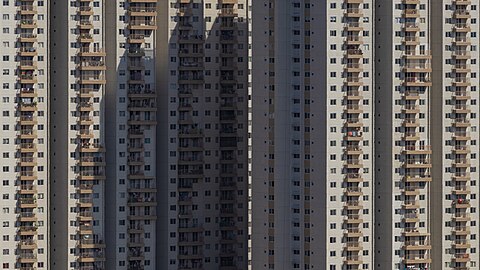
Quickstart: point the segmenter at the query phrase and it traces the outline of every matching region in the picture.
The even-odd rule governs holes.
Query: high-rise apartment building
[[[48,185],[48,124],[48,59],[48,15],[46,2],[41,5],[36,1],[18,1],[14,4],[3,3],[1,9],[2,19],[0,23],[2,30],[1,46],[2,61],[0,65],[2,72],[1,108],[2,144],[0,148],[2,153],[1,177],[2,185],[1,219],[2,223],[2,267],[8,269],[47,269],[48,253]]]
[[[158,75],[159,127],[159,144],[157,154],[157,175],[162,203],[160,223],[157,240],[163,243],[159,251],[162,264],[157,267],[164,269],[247,269],[247,206],[247,182],[248,80],[248,28],[247,1],[233,0],[204,1],[178,0],[174,1],[163,1],[160,6],[161,29],[158,37],[159,51],[158,56],[162,70]]]
[[[479,190],[477,182],[479,178],[478,163],[479,122],[478,117],[479,108],[477,102],[479,98],[478,89],[479,85],[478,76],[480,72],[478,60],[479,33],[478,16],[478,2],[474,1],[457,0],[432,2],[432,16],[431,39],[433,74],[431,99],[433,103],[431,107],[432,117],[431,126],[435,128],[431,141],[433,154],[432,163],[433,167],[431,189],[432,222],[431,227],[432,262],[431,269],[475,269],[479,268],[478,241],[478,198]]]
[[[50,76],[50,168],[50,207],[51,228],[50,241],[50,269],[104,269],[105,253],[105,205],[104,201],[105,169],[104,149],[105,145],[104,114],[105,71],[104,30],[103,18],[104,14],[103,3],[96,1],[51,1],[51,13],[50,50],[53,55],[50,62],[50,73],[56,75]]]
[[[0,7],[2,89],[1,94],[1,177],[2,269],[102,270],[279,269],[327,269],[331,270],[372,269],[434,269],[471,270],[479,268],[478,162],[479,122],[478,3],[470,0],[331,0],[327,1],[221,0],[72,0],[4,0]]]
[[[107,184],[106,204],[108,211],[106,215],[107,230],[107,269],[161,269],[155,258],[156,254],[157,182],[156,143],[167,138],[157,138],[156,128],[157,94],[159,90],[156,84],[158,73],[156,68],[157,56],[156,58],[157,1],[147,0],[130,0],[128,1],[117,1],[112,5],[106,5],[106,23],[113,29],[105,33],[107,44],[107,67],[106,115],[107,119],[106,147],[113,150],[107,152]]]
[[[376,64],[375,141],[375,187],[375,232],[376,256],[375,267],[391,269],[414,269],[431,268],[431,234],[432,216],[430,212],[431,206],[431,191],[430,182],[432,181],[431,144],[430,138],[435,129],[430,125],[431,113],[432,73],[431,62],[431,24],[430,17],[431,7],[427,1],[420,0],[412,1],[399,1],[382,2],[376,8]]]
[[[252,204],[251,269],[373,269],[373,150],[373,47],[373,1],[345,0],[345,1],[254,1],[252,9],[253,46],[252,77],[252,159],[251,166]]]

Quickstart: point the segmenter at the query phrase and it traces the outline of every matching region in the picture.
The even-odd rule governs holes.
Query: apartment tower
[[[159,221],[157,242],[162,244],[158,246],[159,261],[164,263],[156,267],[163,269],[247,269],[247,237],[248,231],[247,200],[248,184],[247,179],[248,83],[248,30],[247,1],[235,0],[208,0],[204,1],[182,0],[160,2],[159,17],[162,25],[157,42],[159,46],[158,58],[161,69],[158,78],[158,132],[159,144],[157,154],[158,189],[162,207],[158,214],[163,216]]]
[[[480,31],[477,20],[478,16],[478,2],[457,0],[432,2],[432,36],[432,55],[433,73],[432,112],[431,126],[435,128],[435,136],[432,136],[433,156],[433,169],[432,195],[431,204],[436,207],[432,210],[432,248],[432,269],[477,269],[479,265],[478,244],[478,223],[479,217],[477,212],[479,192],[477,182],[479,178],[478,165],[478,147],[479,135],[477,129],[479,125],[478,115],[479,109],[477,103],[479,99],[478,88],[479,82],[477,77],[480,72],[478,60],[478,49],[479,41],[477,35]]]
[[[106,118],[110,120],[106,121],[107,155],[107,179],[106,187],[109,192],[105,194],[107,211],[106,216],[107,230],[107,269],[161,269],[156,259],[156,207],[157,183],[156,145],[157,141],[156,118],[158,88],[156,84],[156,59],[157,0],[128,0],[106,5],[106,23],[112,30],[103,29],[107,42],[107,63]],[[165,243],[157,243],[161,246]]]
[[[373,269],[373,168],[372,164],[373,156],[373,74],[373,1],[363,0],[327,1],[262,1],[253,1],[252,14],[253,19],[252,84],[252,149],[251,173],[252,219],[250,251],[251,269]]]
[[[51,4],[50,15],[51,19],[50,50],[55,56],[51,58],[51,73],[55,75],[50,78],[51,91],[50,100],[50,157],[50,211],[51,215],[50,256],[50,269],[104,269],[105,254],[104,233],[105,228],[104,197],[105,170],[104,149],[104,106],[105,64],[103,11],[103,2],[89,0],[69,1],[53,0]]]
[[[48,154],[47,144],[48,120],[47,114],[48,98],[48,47],[47,38],[48,28],[47,5],[39,5],[39,1],[18,1],[14,4],[2,6],[2,19],[0,23],[2,30],[2,61],[0,65],[2,72],[2,98],[1,103],[2,117],[0,121],[2,128],[2,205],[2,263],[4,268],[13,269],[46,269],[48,258],[48,184],[47,180]]]
[[[434,134],[430,122],[432,79],[430,38],[431,28],[429,1],[419,0],[377,1],[376,10],[376,63],[375,140],[375,260],[375,269],[431,269],[431,234],[432,218],[431,211],[431,160],[430,135]]]

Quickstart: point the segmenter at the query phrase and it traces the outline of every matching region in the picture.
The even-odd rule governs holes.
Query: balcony
[[[456,9],[453,14],[453,18],[458,19],[468,19],[472,16],[471,15],[469,11],[470,10],[462,9]],[[461,1],[456,1],[456,3],[459,3],[463,1]]]
[[[452,207],[459,209],[462,208],[469,208],[471,207],[470,200],[466,199],[457,199],[453,201],[452,202]]]
[[[408,101],[416,100],[420,99],[420,93],[419,91],[411,90],[406,90],[408,91],[404,91],[403,94],[402,98],[405,100],[410,100]]]
[[[361,257],[357,255],[346,255],[348,256],[344,257],[344,264],[351,265],[358,265],[363,264],[363,261]]]
[[[349,200],[344,203],[344,208],[348,210],[358,210],[363,209],[363,205],[362,205],[361,201],[355,200]]]
[[[427,87],[432,85],[432,83],[430,79],[425,77],[405,77],[403,81],[403,85],[407,87]]]
[[[348,228],[344,230],[344,234],[346,237],[353,238],[363,237],[363,234],[359,227],[348,227]]]
[[[37,7],[32,4],[28,4],[26,5],[22,5],[18,6],[18,13],[21,15],[32,15],[37,14]]]
[[[416,209],[420,208],[420,206],[418,202],[419,201],[413,200],[405,200],[404,202],[403,200],[402,207],[404,209]]]
[[[36,61],[28,60],[20,60],[19,63],[19,69],[22,70],[33,70],[37,69],[37,63]]]
[[[81,139],[90,139],[94,137],[94,135],[93,131],[92,131],[88,129],[80,129],[79,131],[78,129],[77,137],[79,137]]]
[[[94,121],[93,123],[93,117],[89,116],[81,116],[77,118],[77,120],[78,124],[83,125],[93,125]]]
[[[25,74],[20,74],[17,78],[20,83],[25,84],[33,84],[37,83],[37,79],[36,75],[27,73]]]
[[[26,250],[33,250],[37,248],[37,243],[33,240],[20,240],[19,239],[18,244],[19,249]]]
[[[37,134],[36,130],[32,129],[21,129],[17,134],[18,138],[23,139],[33,139],[37,138]]]
[[[346,189],[345,187],[344,194],[347,196],[353,196],[358,197],[363,195],[362,189],[359,187],[347,187]]]
[[[77,219],[82,222],[83,221],[92,221],[93,219],[93,212],[87,211],[82,211],[77,213]]]
[[[408,169],[417,168],[431,168],[432,166],[429,158],[409,158],[404,161],[403,166]]]
[[[32,167],[37,166],[36,158],[32,156],[30,157],[20,157],[18,161],[18,165],[22,167]]]
[[[24,226],[22,225],[18,227],[17,233],[22,236],[31,235],[36,235],[37,233],[37,226]]]
[[[128,43],[144,43],[145,41],[145,35],[139,34],[129,34],[127,40]]]
[[[154,30],[157,28],[156,23],[155,21],[143,20],[131,20],[128,25],[127,28],[133,30]]]
[[[36,217],[35,213],[31,212],[20,212],[17,217],[17,218],[19,222],[35,222],[37,221],[37,217]]]
[[[358,87],[363,85],[363,81],[361,77],[346,77],[345,80],[344,84],[347,86],[351,86],[353,87],[357,86]]]
[[[36,172],[30,171],[22,171],[18,173],[18,180],[31,181],[33,181],[37,179],[37,175]]]
[[[88,6],[80,6],[77,11],[78,13],[78,15],[83,16],[89,16],[94,15],[94,12],[92,7]]]
[[[468,23],[455,23],[453,27],[454,32],[470,32],[471,30],[470,24]]]
[[[402,16],[405,18],[416,18],[420,17],[420,12],[416,9],[411,9],[407,8],[403,10]]]
[[[82,20],[77,23],[77,27],[82,30],[84,30],[93,29],[94,27],[91,21],[89,20]]]
[[[83,43],[90,43],[94,42],[93,36],[91,34],[87,33],[80,33],[77,37],[78,42]]]
[[[453,3],[457,6],[462,6],[471,5],[471,0],[453,0]]]
[[[365,28],[363,28],[361,23],[359,22],[347,22],[344,27],[345,31],[356,32],[364,31],[362,30]]]
[[[127,247],[143,247],[145,245],[144,240],[143,238],[130,238],[128,242],[127,243]]]
[[[78,56],[85,57],[101,57],[106,56],[106,54],[104,50],[99,48],[82,47],[77,51]]]
[[[466,158],[455,158],[452,162],[452,167],[459,168],[466,168],[470,167],[470,159]]]
[[[403,154],[412,155],[428,155],[432,153],[432,151],[430,146],[418,145],[412,145],[410,146],[405,146],[403,150],[402,149]]]
[[[460,142],[468,141],[471,140],[471,136],[470,136],[469,132],[459,131],[455,132],[454,132],[453,136],[453,140]]]
[[[407,141],[416,141],[420,139],[420,136],[415,132],[404,132],[402,135],[402,140]]]
[[[405,36],[402,41],[404,45],[409,46],[419,45],[420,43],[419,37],[413,36]]]
[[[417,213],[405,213],[402,218],[405,223],[415,223],[420,221],[419,217]]]
[[[20,253],[17,257],[18,262],[24,264],[32,264],[37,262],[37,258],[36,254],[32,253]]]
[[[347,8],[345,11],[345,16],[348,17],[355,17],[353,18],[363,17],[363,10],[359,8]]]
[[[408,227],[403,230],[402,235],[406,237],[414,237],[429,236],[430,234],[426,232],[421,232],[416,228]]]
[[[37,152],[36,145],[33,143],[20,143],[18,147],[18,150],[22,153]]]
[[[456,117],[451,125],[457,128],[466,128],[471,126],[471,124],[470,119],[469,119],[465,117]]]
[[[93,192],[93,184],[79,184],[78,186],[77,184],[77,189],[80,194],[92,194]]]
[[[18,37],[19,42],[30,43],[38,42],[37,41],[37,35],[32,33],[20,33]]]
[[[451,240],[453,241],[452,245],[454,249],[469,249],[471,246],[470,241],[466,239],[454,239],[456,240]]]
[[[411,117],[403,119],[402,124],[402,126],[409,128],[416,127],[418,127],[420,124],[419,120],[416,118]]]
[[[471,82],[470,83],[470,78],[464,77],[455,77],[457,78],[453,78],[452,83],[455,86],[470,86]]]
[[[363,44],[363,40],[361,36],[355,35],[348,35],[350,36],[346,36],[345,43],[348,45],[359,45]]]
[[[149,7],[146,6],[142,7],[130,7],[128,8],[128,12],[131,17],[154,17],[157,15],[156,8],[157,7]]]
[[[471,44],[471,39],[469,37],[463,36],[456,36],[453,41],[454,45],[459,46],[470,46]]]
[[[420,28],[418,23],[414,22],[404,22],[403,26],[402,27],[403,31],[408,32],[416,32],[420,31]]]
[[[346,56],[347,58],[351,58],[355,59],[362,58],[363,56],[363,51],[360,49],[347,49]]]
[[[424,240],[422,241],[405,241],[403,247],[401,247],[405,250],[410,251],[420,251],[429,250],[432,248],[428,241]]]
[[[37,207],[37,203],[36,199],[32,198],[18,198],[17,201],[20,208],[35,208]]]
[[[76,66],[78,70],[98,71],[106,70],[106,66],[104,62],[102,61],[96,61],[90,60],[92,61],[83,61],[77,64],[77,66]]]
[[[93,111],[93,103],[91,102],[81,102],[77,104],[77,109],[82,112],[88,112]]]
[[[34,88],[22,88],[18,91],[18,95],[22,98],[33,98],[37,97],[37,94]]]
[[[137,206],[141,207],[148,206],[154,206],[157,204],[154,197],[149,197],[135,196],[131,196],[128,198],[127,205],[130,206]]]
[[[78,262],[81,263],[91,263],[101,261],[105,261],[105,257],[103,254],[103,252],[81,252],[79,255]]]
[[[24,184],[19,186],[18,185],[17,193],[21,195],[25,194],[26,195],[31,195],[36,193],[37,191],[36,186],[32,184]]]
[[[471,217],[469,213],[463,212],[457,212],[455,213],[454,213],[452,218],[454,222],[467,222],[471,220]]]
[[[37,21],[32,19],[20,19],[17,25],[19,28],[24,29],[32,29],[37,27]]]
[[[470,227],[466,226],[456,226],[452,228],[452,233],[455,235],[460,235],[464,236],[465,235],[469,235],[470,233]]]
[[[344,66],[344,70],[347,72],[352,73],[358,73],[363,72],[363,65],[360,63],[348,63]],[[354,75],[349,75],[352,76]]]
[[[79,148],[79,152],[86,153],[104,152],[105,150],[101,144],[91,143],[83,143],[78,145],[80,149]]]
[[[177,37],[179,38],[178,42],[180,43],[191,44],[198,43],[202,43],[203,41],[203,36],[201,35],[181,35]]]
[[[77,78],[79,84],[105,84],[106,82],[105,76],[101,75],[82,75]]]
[[[79,198],[77,201],[77,206],[81,208],[88,208],[93,207],[93,198]]]
[[[452,257],[452,261],[456,263],[466,263],[470,261],[470,254],[466,253],[455,253]]]
[[[347,173],[345,177],[346,182],[349,183],[356,183],[363,182],[363,178],[361,174],[359,173]]]
[[[105,248],[105,244],[102,240],[92,239],[81,239],[77,241],[77,244],[78,248],[83,249],[98,249]],[[96,257],[100,257],[102,256],[98,256]]]
[[[466,182],[470,180],[471,178],[470,173],[466,172],[456,172],[453,176],[453,180],[459,182]]]
[[[236,9],[234,8],[220,8],[218,15],[220,17],[237,17],[238,15],[238,13]]]
[[[452,93],[452,97],[456,100],[467,100],[471,98],[470,93],[469,91],[465,90],[459,90]],[[464,79],[459,79],[459,83],[461,81],[463,81],[463,83],[468,83],[469,85],[470,80],[466,78]]]
[[[356,224],[363,223],[363,219],[362,219],[360,214],[347,214],[345,215],[344,216],[344,222],[348,224]]]
[[[411,255],[405,255],[403,259],[403,263],[406,264],[414,264],[412,265],[419,264],[429,264],[433,261],[430,259],[429,259],[427,254],[423,255],[419,254],[413,254]]]
[[[104,173],[100,171],[96,172],[92,171],[82,171],[78,173],[77,179],[80,180],[92,181],[93,180],[104,180],[105,178],[105,177]]]

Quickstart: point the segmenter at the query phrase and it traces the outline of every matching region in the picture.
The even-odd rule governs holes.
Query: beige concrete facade
[[[433,86],[435,90],[432,94],[432,125],[438,132],[432,139],[433,150],[435,155],[433,159],[432,206],[436,206],[432,211],[432,269],[477,269],[479,265],[478,244],[478,223],[479,217],[477,211],[479,189],[476,182],[479,177],[478,166],[478,145],[479,135],[477,130],[479,125],[478,115],[479,109],[477,103],[479,98],[478,89],[479,82],[477,77],[480,71],[478,60],[478,49],[479,41],[477,35],[480,29],[476,19],[479,15],[475,1],[440,1],[432,5],[432,41]]]
[[[159,121],[163,125],[158,128],[160,138],[158,156],[158,181],[162,186],[158,193],[163,203],[157,241],[163,243],[158,252],[162,264],[157,266],[162,269],[247,269],[247,241],[248,231],[247,200],[248,184],[247,179],[248,83],[248,2],[237,0],[200,1],[178,0],[161,3],[159,24],[163,28],[158,39],[159,48],[158,59],[163,69],[158,79]]]
[[[0,24],[2,31],[0,49],[2,56],[0,67],[2,71],[2,84],[0,106],[2,115],[0,119],[2,130],[1,161],[2,199],[0,203],[2,210],[0,219],[2,223],[2,267],[6,269],[47,269],[49,252],[48,247],[49,210],[48,205],[48,99],[49,94],[48,81],[48,5],[38,5],[38,1],[17,1],[17,5],[3,5],[1,9],[1,19]]]
[[[374,6],[372,1],[328,1],[320,3],[316,1],[254,1],[252,9],[253,18],[252,79],[252,117],[251,196],[252,200],[251,255],[251,269],[373,269],[373,213],[372,209],[373,193],[373,99],[373,12]]]
[[[51,45],[50,50],[55,56],[51,61],[51,73],[56,75],[50,77],[51,93],[50,115],[51,119],[50,132],[51,157],[50,170],[51,233],[50,237],[51,269],[104,269],[105,255],[105,220],[104,189],[105,177],[104,109],[105,61],[104,38],[103,26],[104,6],[96,2],[87,0],[70,2],[64,1],[52,1],[51,16]]]

